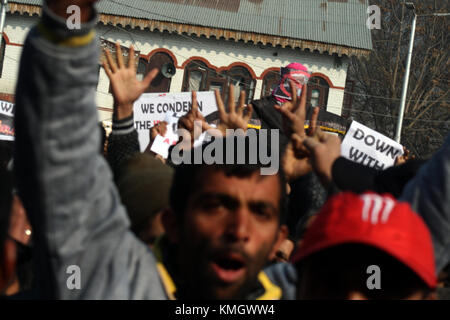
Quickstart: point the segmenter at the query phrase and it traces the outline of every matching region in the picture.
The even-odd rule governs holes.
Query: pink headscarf
[[[280,103],[284,103],[288,101],[292,100],[289,79],[293,81],[297,84],[297,95],[300,95],[303,85],[307,83],[310,77],[310,74],[305,66],[299,63],[292,63],[281,69],[281,77],[279,85],[273,90],[272,94]]]

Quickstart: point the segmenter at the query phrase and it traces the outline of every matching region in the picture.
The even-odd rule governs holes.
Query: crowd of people
[[[150,143],[142,154],[133,120],[133,105],[160,71],[152,70],[141,80],[137,80],[133,46],[126,64],[118,44],[115,58],[107,51],[103,67],[110,80],[114,101],[112,132],[107,139],[99,128],[95,96],[98,79],[99,45],[94,33],[97,17],[93,0],[46,0],[39,24],[30,31],[23,48],[16,94],[14,147],[2,147],[0,175],[0,293],[12,299],[229,299],[267,300],[288,299],[444,299],[449,297],[450,223],[450,134],[439,151],[429,159],[399,159],[397,165],[384,170],[376,170],[341,157],[341,137],[323,131],[318,124],[319,108],[307,107],[307,86],[296,75],[308,72],[301,63],[293,63],[282,69],[282,80],[272,95],[247,105],[244,91],[237,100],[231,84],[224,102],[219,91],[215,92],[219,119],[214,125],[208,123],[198,109],[196,92],[192,92],[192,108],[178,122],[180,140],[165,159],[149,150],[157,135],[165,135],[168,123],[160,122],[149,131]],[[67,7],[75,3],[81,7],[82,29],[69,30],[66,25]],[[279,170],[272,174],[261,174],[270,165],[258,156],[262,148],[280,159]],[[248,126],[251,119],[259,119],[262,129],[280,133],[264,139]],[[228,161],[195,161],[197,151],[221,156]],[[211,141],[193,146],[199,135],[205,131],[211,133]],[[73,265],[80,271],[77,285],[71,285]],[[192,160],[179,163],[173,154]]]

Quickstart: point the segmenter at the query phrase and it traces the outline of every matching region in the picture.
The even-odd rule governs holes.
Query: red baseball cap
[[[291,262],[297,263],[312,254],[322,250],[343,244],[356,243],[374,247],[390,255],[408,267],[415,273],[431,288],[435,288],[437,283],[433,247],[430,232],[420,216],[413,211],[408,203],[396,201],[390,194],[380,195],[373,193],[358,195],[348,192],[343,192],[328,200],[306,232],[301,246],[293,256]]]

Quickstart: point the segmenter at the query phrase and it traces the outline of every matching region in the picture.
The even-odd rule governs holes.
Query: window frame
[[[328,102],[329,90],[330,88],[328,83],[323,77],[319,76],[315,76],[310,78],[308,82],[307,102],[307,106],[310,107],[312,106],[311,102],[312,94],[313,90],[318,90],[319,92],[319,96],[318,107],[325,110],[327,109]],[[317,80],[317,82],[313,81]]]
[[[244,79],[245,81],[244,83],[246,95],[246,104],[248,104],[254,99],[256,84],[256,79],[253,78],[251,73],[245,66],[239,65],[237,66],[231,67],[231,68],[227,70],[226,74],[227,76],[228,86],[230,85],[235,77],[239,77]]]
[[[281,76],[279,72],[271,71],[270,71],[264,76],[263,81],[263,83],[261,93],[261,98],[268,96],[270,96],[272,92],[272,85],[274,84],[278,85],[281,79]],[[267,88],[271,88],[268,91]]]

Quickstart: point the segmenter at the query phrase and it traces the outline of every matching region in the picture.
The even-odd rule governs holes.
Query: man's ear
[[[275,258],[278,251],[282,243],[287,239],[288,233],[288,227],[285,225],[281,225],[278,231],[276,240],[273,246],[270,254],[269,257],[271,260]]]
[[[12,241],[10,239],[6,239],[4,245],[2,257],[0,257],[0,262],[2,263],[0,266],[0,293],[4,292],[9,285],[15,273],[16,263],[16,244]]]
[[[180,226],[179,221],[176,214],[171,208],[168,208],[163,210],[162,215],[161,217],[163,226],[164,226],[165,232],[170,242],[174,243],[178,243],[180,238],[181,224]]]

